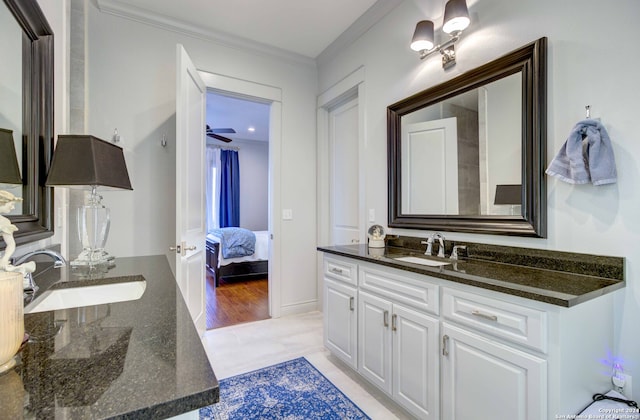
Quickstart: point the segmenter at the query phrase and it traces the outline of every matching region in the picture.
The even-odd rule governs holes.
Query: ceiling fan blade
[[[212,134],[213,133],[220,134],[234,134],[237,132],[232,128],[215,128],[211,129]]]
[[[207,136],[211,137],[213,138],[227,143],[232,141],[232,139],[213,133],[207,132]]]

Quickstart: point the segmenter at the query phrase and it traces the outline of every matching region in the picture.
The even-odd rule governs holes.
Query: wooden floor
[[[264,279],[244,281],[225,282],[221,281],[216,289],[213,278],[208,272],[206,291],[206,329],[212,329],[269,318],[268,305],[268,280]]]

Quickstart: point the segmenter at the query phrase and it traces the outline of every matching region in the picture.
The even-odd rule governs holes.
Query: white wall
[[[237,140],[233,142],[240,147],[239,155],[240,175],[240,226],[250,230],[259,231],[268,229],[268,205],[269,155],[268,157],[269,146],[268,142],[245,141]]]
[[[315,255],[315,100],[317,75],[312,66],[288,62],[255,52],[248,52],[100,12],[93,3],[89,1],[88,20],[87,89],[88,131],[99,137],[109,139],[116,127],[123,140],[126,159],[134,191],[104,192],[104,200],[112,209],[112,224],[107,249],[116,256],[166,254],[169,245],[175,242],[175,81],[176,44],[182,42],[198,69],[279,88],[282,92],[281,187],[280,201],[274,204],[275,216],[279,215],[282,207],[294,209],[295,219],[282,224],[279,232],[282,243],[281,256],[282,307],[316,300]],[[165,149],[159,144],[166,133],[168,145]]]
[[[640,378],[640,335],[636,330],[640,317],[640,254],[635,250],[640,239],[640,194],[638,190],[640,144],[637,133],[638,97],[640,57],[637,53],[640,29],[635,22],[640,14],[640,2],[633,0],[618,0],[613,2],[585,1],[523,0],[515,1],[493,0],[469,1],[472,25],[457,47],[458,61],[453,69],[444,72],[437,55],[423,61],[408,47],[417,20],[429,19],[441,22],[442,16],[424,15],[417,0],[406,0],[349,47],[332,56],[324,57],[319,67],[319,91],[323,92],[360,66],[364,66],[366,76],[365,119],[367,137],[364,154],[366,164],[366,209],[375,209],[378,223],[385,225],[387,219],[386,172],[378,169],[386,167],[386,107],[396,101],[465,72],[543,36],[548,37],[548,163],[562,145],[573,125],[585,116],[584,105],[591,105],[592,117],[600,117],[613,141],[619,177],[618,183],[610,186],[571,186],[552,178],[548,178],[548,239],[541,239],[455,233],[446,233],[447,238],[469,241],[625,257],[627,286],[623,291],[616,293],[615,342],[611,355],[623,358],[628,372]],[[426,236],[426,232],[392,229],[393,233]],[[640,386],[634,389],[635,400],[640,399]]]
[[[237,139],[233,142],[231,147],[238,148],[238,155],[240,171],[240,227],[255,231],[263,231],[268,230],[269,172],[269,143],[264,141],[256,141]],[[208,141],[208,144],[216,144],[224,149],[226,143],[215,141]]]
[[[512,206],[508,205],[494,205],[496,186],[500,184],[522,184],[521,156],[522,148],[515,139],[521,138],[522,129],[522,120],[520,106],[522,99],[521,89],[522,83],[522,77],[518,74],[494,82],[482,89],[483,95],[481,95],[486,115],[484,128],[487,134],[483,138],[492,140],[480,142],[486,146],[486,174],[488,214],[511,214]],[[518,206],[517,211],[521,211]]]

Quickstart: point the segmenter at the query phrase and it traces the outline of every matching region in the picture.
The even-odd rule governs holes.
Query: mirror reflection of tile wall
[[[478,123],[478,111],[453,104],[446,103],[443,107],[443,118],[456,117],[458,140],[458,210],[460,215],[474,215],[481,214],[480,201],[480,157]]]
[[[70,118],[69,125],[71,134],[86,134],[85,113],[85,28],[86,24],[85,15],[85,0],[70,0],[70,8],[70,73]],[[68,256],[70,260],[75,259],[83,249],[78,233],[78,227],[76,215],[77,209],[83,206],[87,195],[86,191],[75,189],[69,189],[69,211],[67,228],[68,248]]]

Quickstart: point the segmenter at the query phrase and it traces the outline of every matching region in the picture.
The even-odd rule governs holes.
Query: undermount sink
[[[61,288],[52,290],[47,290],[24,308],[24,313],[27,314],[65,309],[78,307],[82,307],[135,300],[139,299],[144,293],[146,286],[146,282],[143,276],[131,276],[131,281],[127,281],[78,287]]]
[[[397,257],[393,259],[400,261],[423,265],[430,266],[442,266],[452,264],[448,262],[439,261],[423,258],[412,256],[405,256],[401,257]]]

